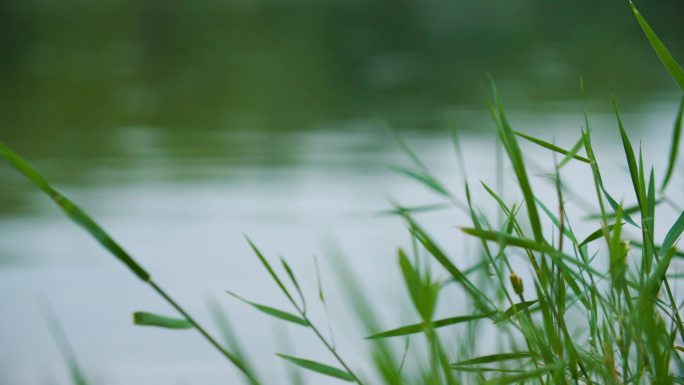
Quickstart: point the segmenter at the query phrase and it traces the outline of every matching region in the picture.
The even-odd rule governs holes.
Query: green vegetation
[[[399,384],[509,384],[518,383],[559,384],[670,384],[683,382],[684,327],[669,272],[674,258],[682,256],[675,247],[684,230],[684,213],[673,223],[664,225],[669,229],[662,240],[655,238],[656,206],[666,200],[666,189],[676,166],[684,100],[680,106],[673,132],[673,141],[660,189],[656,189],[655,172],[645,168],[642,153],[636,154],[614,100],[617,124],[636,205],[628,208],[613,198],[606,188],[592,146],[589,118],[585,108],[585,126],[576,145],[569,150],[514,130],[492,81],[493,101],[489,109],[518,183],[523,202],[510,204],[485,183],[478,192],[490,195],[502,218],[495,223],[474,206],[470,196],[474,193],[464,176],[465,203],[434,177],[417,155],[401,142],[401,146],[415,165],[414,169],[400,168],[396,171],[411,177],[470,215],[472,226],[460,230],[480,242],[481,260],[469,268],[463,268],[457,257],[448,255],[412,215],[417,210],[396,205],[391,212],[403,218],[409,230],[413,246],[411,250],[398,249],[397,260],[409,296],[420,322],[385,330],[379,326],[357,285],[350,283],[347,288],[360,320],[368,328],[374,374],[360,372],[340,353],[332,340],[309,318],[306,297],[292,268],[281,258],[281,273],[249,238],[248,243],[274,283],[291,305],[292,310],[281,310],[231,295],[266,314],[308,329],[330,352],[331,365],[278,352],[280,358],[298,367],[348,382]],[[151,275],[87,214],[48,183],[46,179],[4,144],[0,144],[0,156],[51,198],[65,212],[178,312],[180,319],[141,312],[134,314],[135,324],[176,329],[195,329],[252,383],[264,383],[245,358],[229,327],[223,322],[228,347],[223,346],[152,279]],[[593,179],[598,214],[588,219],[597,223],[599,229],[582,238],[573,231],[572,214],[566,211],[564,196],[568,188],[561,177],[565,164],[577,161]],[[551,177],[557,193],[557,211],[550,210],[535,194],[518,136],[563,157],[555,166]],[[684,91],[684,73],[634,6],[637,20],[668,72]],[[462,314],[435,320],[435,311],[445,289],[455,284],[463,297]],[[60,329],[55,329],[77,383],[86,383]],[[397,356],[392,340],[404,339],[404,352]],[[318,299],[325,308],[325,297],[319,276]],[[628,238],[628,228],[640,234],[639,239]],[[443,332],[447,329],[459,330],[454,339]],[[446,273],[450,277],[446,282],[438,278]],[[458,137],[454,132],[454,143],[458,152]]]

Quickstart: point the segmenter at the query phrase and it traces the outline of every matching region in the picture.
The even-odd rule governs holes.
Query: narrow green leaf
[[[461,361],[452,364],[452,366],[474,365],[505,361],[510,360],[525,358],[531,357],[533,355],[529,352],[513,352],[509,353],[504,353],[481,356],[479,357]]]
[[[534,198],[535,196],[531,188],[522,152],[519,147],[513,130],[509,123],[495,85],[492,79],[492,87],[498,114],[495,120],[498,127],[501,139],[508,154],[525,200],[530,222],[534,235],[534,239],[538,242],[544,240],[541,223]]]
[[[523,310],[528,308],[538,302],[536,299],[531,301],[527,301],[514,304],[508,308],[496,319],[495,323],[500,323],[510,318],[514,315]]]
[[[245,303],[250,305],[256,309],[264,313],[280,319],[304,326],[309,326],[309,323],[307,321],[300,317],[291,313],[271,307],[252,302],[245,299],[241,297],[234,293],[227,291],[228,294]]]
[[[140,326],[152,326],[173,329],[188,329],[193,328],[193,325],[188,321],[184,319],[174,318],[155,314],[147,312],[135,312],[133,315],[133,324]]]
[[[684,71],[678,63],[677,63],[668,50],[637,9],[631,0],[629,1],[634,14],[638,22],[652,47],[662,63],[672,77],[684,92]]]
[[[679,217],[675,222],[666,235],[662,245],[661,246],[659,252],[660,255],[664,255],[668,250],[674,246],[677,241],[684,231],[684,212],[682,212]]]
[[[353,375],[347,371],[324,364],[317,362],[305,359],[295,357],[279,353],[275,353],[280,357],[296,365],[301,367],[315,372],[351,382],[356,381]]]
[[[604,229],[600,228],[588,235],[583,241],[579,243],[577,247],[581,247],[603,236],[603,230]],[[606,226],[608,227],[607,228],[610,232],[615,226],[615,224],[614,224]]]
[[[392,337],[401,336],[419,333],[425,330],[429,327],[433,329],[481,319],[491,317],[492,313],[488,314],[479,314],[454,317],[433,321],[429,325],[425,323],[420,323],[408,325],[379,333],[366,337],[366,339],[375,339]]]
[[[547,245],[528,239],[520,238],[507,234],[499,232],[472,228],[461,228],[461,231],[467,234],[480,238],[499,243],[501,245],[510,245],[521,248],[543,252],[547,252],[551,249]]]
[[[677,159],[679,147],[679,143],[682,129],[682,124],[684,112],[684,95],[681,100],[675,121],[673,131],[671,142],[671,147],[670,149],[667,170],[661,185],[661,190],[665,190],[669,182],[675,166]]]
[[[8,163],[21,173],[39,189],[51,198],[73,221],[81,226],[88,232],[103,246],[112,254],[123,263],[137,276],[144,281],[149,281],[150,277],[148,273],[117,243],[93,220],[80,208],[66,197],[53,188],[45,178],[41,175],[28,163],[4,144],[0,141],[0,157],[5,159]]]
[[[639,187],[640,183],[639,170],[637,164],[633,148],[623,125],[620,115],[619,109],[615,98],[612,98],[613,107],[615,111],[621,138],[632,182],[637,201],[642,208],[643,206]]]
[[[416,171],[412,170],[399,166],[390,166],[391,169],[400,174],[402,174],[416,180],[430,189],[444,196],[449,196],[450,194],[446,188],[437,180],[432,176],[425,171]]]
[[[550,150],[570,157],[585,163],[590,163],[589,159],[576,154],[577,149],[576,151],[575,147],[579,148],[579,147],[583,143],[579,142],[573,147],[574,153],[573,151],[569,151],[550,143],[534,137],[525,134],[518,131],[514,131],[515,134],[527,140],[540,146]]]
[[[539,377],[557,369],[563,365],[565,365],[561,362],[555,364],[546,366],[528,371],[518,374],[507,376],[500,377],[492,379],[486,382],[485,385],[506,385],[516,383],[522,383]]]
[[[584,145],[584,138],[582,135],[580,138],[572,148],[571,147],[570,153],[565,156],[558,165],[557,168],[559,170],[567,164],[577,153]],[[590,164],[591,160],[587,159]]]

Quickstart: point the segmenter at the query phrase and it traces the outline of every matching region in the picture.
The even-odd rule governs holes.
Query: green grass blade
[[[126,265],[137,277],[144,281],[150,281],[150,275],[116,242],[93,220],[79,207],[66,197],[53,188],[45,178],[41,175],[28,163],[4,144],[0,141],[0,157],[4,159],[38,188],[50,197],[73,221],[81,226],[88,232],[104,247],[120,261]]]
[[[518,131],[514,131],[515,135],[519,136],[525,139],[542,147],[558,153],[562,154],[580,161],[586,163],[590,163],[589,159],[576,154],[577,149],[583,144],[579,142],[573,147],[573,151],[569,151],[550,143],[534,137],[530,136]]]
[[[584,138],[582,135],[580,138],[565,157],[560,162],[557,167],[559,170],[567,164],[577,153],[584,145]],[[589,164],[591,162],[588,158],[587,160]]]
[[[140,326],[152,326],[173,329],[190,329],[194,327],[190,322],[184,319],[174,318],[155,314],[147,312],[135,312],[133,315],[133,324]]]
[[[533,355],[529,352],[514,352],[510,353],[502,353],[482,356],[475,358],[470,359],[457,362],[452,364],[452,366],[474,365],[490,363],[512,360],[531,357]]]
[[[429,324],[423,323],[419,323],[408,325],[382,332],[366,337],[366,339],[376,339],[393,337],[402,336],[419,333],[429,328],[435,329],[443,327],[477,320],[485,318],[491,317],[493,313],[487,314],[479,314],[447,318],[433,321]]]
[[[643,208],[642,197],[640,186],[639,170],[637,164],[633,148],[624,128],[617,103],[614,97],[612,101],[616,116],[623,147],[627,161],[628,167],[634,190],[639,205]]]
[[[602,228],[600,228],[590,234],[581,242],[577,245],[578,248],[583,246],[593,241],[602,237],[604,233]],[[612,231],[612,230],[616,225],[617,224],[613,224],[607,226],[608,231]]]
[[[659,251],[659,255],[665,255],[666,252],[675,245],[675,244],[684,231],[684,212],[682,212],[678,219],[675,222],[666,235],[662,244]]]
[[[249,301],[241,297],[234,293],[227,291],[228,294],[245,303],[264,313],[279,319],[283,320],[304,326],[309,326],[308,322],[302,318],[298,316],[288,312],[264,305],[263,305]]]
[[[450,196],[450,194],[446,188],[436,179],[431,175],[424,171],[415,171],[399,166],[390,166],[391,169],[398,173],[406,176],[410,178],[414,179],[422,184],[428,188],[434,191],[443,196]]]
[[[678,155],[679,148],[679,144],[682,128],[682,124],[684,112],[684,95],[681,100],[675,121],[673,131],[671,142],[671,146],[669,154],[667,170],[661,185],[661,190],[665,190],[665,189],[669,182],[675,167]]]
[[[499,323],[503,322],[507,320],[521,311],[528,308],[538,302],[537,300],[530,300],[532,301],[527,301],[514,304],[508,308],[503,312],[501,314],[495,321],[495,323]]]
[[[540,219],[534,198],[535,196],[532,190],[524,161],[523,156],[518,144],[513,130],[508,121],[501,101],[492,79],[492,86],[498,114],[496,122],[499,129],[500,136],[508,154],[521,189],[526,205],[530,222],[534,235],[534,239],[538,242],[544,240]]]
[[[661,62],[678,85],[684,92],[684,71],[678,63],[677,63],[668,50],[637,9],[631,0],[629,1],[633,12],[637,20],[648,40]]]
[[[518,374],[500,377],[492,379],[486,382],[485,385],[506,385],[515,383],[522,384],[542,376],[561,367],[562,363],[559,362],[555,364],[546,366],[536,369],[531,370]]]
[[[353,375],[347,371],[324,364],[314,361],[295,357],[279,353],[277,353],[277,357],[278,356],[296,365],[301,367],[318,373],[337,378],[343,380],[351,382],[356,381]]]

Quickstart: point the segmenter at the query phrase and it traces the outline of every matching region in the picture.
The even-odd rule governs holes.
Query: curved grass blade
[[[488,355],[483,356],[453,363],[452,366],[473,365],[490,363],[531,357],[533,355],[529,352],[513,352],[511,353],[504,353]]]
[[[525,200],[530,222],[534,235],[534,239],[538,242],[544,240],[540,219],[534,198],[535,197],[530,184],[523,156],[518,144],[513,130],[509,123],[505,113],[503,105],[500,99],[495,85],[493,79],[491,81],[498,115],[495,115],[495,121],[498,127],[501,139],[508,154]]]
[[[51,186],[47,180],[34,169],[31,165],[10,149],[4,143],[0,142],[0,157],[5,159],[8,163],[21,173],[39,189],[49,196],[66,214],[70,218],[82,227],[94,237],[99,243],[113,254],[117,259],[123,263],[139,278],[144,281],[150,281],[150,275],[117,243],[93,220],[79,207]]]
[[[599,229],[595,231],[590,234],[581,242],[576,246],[579,248],[589,243],[602,237],[603,235],[603,230],[604,229],[600,228]],[[610,231],[616,226],[616,224],[612,224],[607,226],[607,230]]]
[[[4,159],[28,179],[40,190],[50,197],[73,221],[81,226],[107,250],[115,257],[126,265],[132,273],[145,282],[170,305],[187,319],[205,339],[254,383],[258,383],[249,373],[242,362],[233,354],[222,346],[198,323],[191,317],[189,313],[164,290],[152,280],[149,274],[115,241],[101,227],[76,205],[57,191],[29,164],[0,141],[0,158]]]
[[[189,329],[194,327],[189,321],[182,319],[169,317],[146,312],[135,312],[133,315],[133,324],[140,326],[152,326],[173,329]]]
[[[684,231],[684,211],[682,213],[667,233],[662,245],[661,246],[659,252],[660,255],[665,255],[666,252],[675,245],[675,244]]]
[[[527,309],[531,306],[538,302],[538,300],[530,300],[532,301],[527,301],[514,304],[507,309],[496,319],[495,323],[500,323],[510,318],[517,313],[522,310]]]
[[[350,373],[344,370],[314,361],[309,360],[295,357],[279,353],[276,353],[276,355],[296,365],[309,370],[322,374],[333,377],[350,382],[354,382],[355,380],[354,376]]]
[[[433,329],[481,319],[490,317],[495,313],[491,313],[487,314],[479,314],[464,316],[459,316],[432,321],[429,325],[425,323],[420,323],[408,325],[379,333],[367,337],[364,339],[375,339],[392,337],[403,336],[422,332],[428,328],[428,326]]]
[[[576,154],[577,149],[582,145],[581,141],[574,146],[572,151],[569,151],[562,148],[551,143],[542,140],[535,137],[530,136],[518,131],[514,131],[515,135],[519,136],[529,141],[547,149],[567,156],[575,159],[585,163],[590,163],[590,160],[585,157]]]
[[[668,50],[637,9],[631,0],[630,1],[630,5],[635,16],[638,22],[652,47],[662,63],[672,77],[684,92],[684,71],[678,63],[677,63]]]
[[[426,171],[416,171],[406,168],[399,166],[389,166],[392,170],[398,173],[406,176],[416,180],[430,189],[434,191],[443,196],[448,196],[449,198],[450,194],[446,188],[435,178]]]
[[[680,103],[673,130],[667,170],[661,185],[661,191],[664,190],[669,182],[675,166],[678,154],[680,137],[681,136],[683,116],[684,114],[684,95],[680,102]]]
[[[234,293],[227,291],[228,294],[245,303],[264,313],[283,320],[304,326],[309,326],[308,322],[302,318],[296,315],[271,307],[255,303],[247,300],[241,297]]]

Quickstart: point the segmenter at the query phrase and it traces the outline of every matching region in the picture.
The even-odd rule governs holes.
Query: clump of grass
[[[464,200],[446,188],[407,146],[398,141],[415,166],[395,170],[425,185],[451,205],[467,213],[473,224],[460,230],[480,243],[481,260],[465,269],[420,225],[414,214],[427,208],[407,208],[396,203],[390,213],[398,215],[405,221],[413,244],[412,250],[398,249],[397,262],[419,322],[382,329],[356,283],[346,287],[361,321],[369,329],[374,375],[363,374],[338,352],[329,323],[327,332],[310,320],[306,297],[294,272],[285,259],[280,258],[280,273],[252,241],[247,240],[257,258],[292,308],[288,311],[250,301],[230,292],[232,296],[265,314],[310,330],[329,352],[331,364],[278,352],[278,357],[299,368],[352,383],[421,384],[670,384],[683,382],[684,327],[679,310],[681,305],[668,274],[675,259],[683,256],[675,247],[684,230],[684,213],[673,223],[668,224],[664,239],[655,239],[656,205],[669,200],[665,194],[677,162],[684,101],[679,105],[667,167],[658,188],[654,170],[645,168],[641,150],[637,155],[622,121],[617,102],[613,100],[617,126],[635,204],[628,207],[614,199],[605,186],[592,144],[590,123],[585,107],[585,125],[575,145],[570,150],[514,130],[492,81],[493,100],[489,108],[502,146],[516,178],[522,202],[509,205],[496,190],[485,184],[475,191],[463,177]],[[138,311],[134,316],[135,324],[176,329],[195,329],[253,384],[263,383],[245,357],[223,314],[214,309],[215,318],[222,324],[229,348],[223,346],[151,278],[150,274],[87,214],[48,183],[38,172],[5,145],[0,143],[0,156],[23,174],[99,242],[178,312],[180,319]],[[567,188],[562,177],[565,164],[578,161],[592,178],[597,214],[587,219],[596,223],[597,230],[583,237],[576,233],[564,198]],[[550,209],[533,191],[529,170],[518,137],[563,157],[554,163],[551,177],[556,193],[555,209]],[[633,5],[634,15],[667,71],[684,91],[684,72]],[[464,297],[463,313],[435,320],[435,311],[446,287],[457,286]],[[493,222],[474,205],[471,196],[476,191],[490,197],[502,220]],[[318,305],[326,307],[324,291],[318,276]],[[496,349],[482,356],[477,345],[485,342]],[[74,381],[83,384],[83,376],[74,364]],[[392,340],[404,340],[403,349],[396,352]],[[445,329],[459,330],[458,337],[446,337]],[[524,268],[532,272],[526,279],[519,275]],[[524,265],[512,260],[523,255]],[[640,235],[630,239],[628,229]],[[458,152],[458,136],[452,136]],[[75,362],[68,347],[69,362]]]

